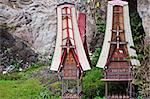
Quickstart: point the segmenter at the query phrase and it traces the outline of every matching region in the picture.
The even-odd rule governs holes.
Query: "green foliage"
[[[29,66],[30,67],[25,70],[21,72],[15,72],[4,74],[0,74],[0,80],[19,80],[28,79],[31,75],[32,73],[40,70],[44,68],[46,66],[40,63],[35,64],[37,63],[33,63],[33,64]]]
[[[50,91],[45,88],[45,89],[42,90],[39,95],[37,99],[60,99],[60,96],[59,95],[55,95],[50,92]]]
[[[104,95],[104,82],[103,82],[99,79],[103,78],[103,70],[95,67],[93,66],[96,66],[101,50],[101,48],[96,48],[94,53],[93,53],[91,58],[92,66],[95,68],[92,68],[89,72],[88,70],[83,78],[83,94],[84,94],[83,98],[86,99],[102,99],[101,97],[105,96]]]
[[[149,78],[148,80],[149,73],[148,75],[149,69],[149,63],[150,51],[149,53],[150,49],[150,44],[146,45],[142,45],[144,46],[140,45],[135,47],[139,53],[137,57],[138,57],[138,58],[141,62],[141,66],[134,66],[134,78],[135,78],[133,83],[136,85],[138,85],[138,88],[140,95],[145,96],[149,96],[146,94],[149,94]]]
[[[106,23],[105,22],[101,17],[99,13],[96,13],[96,23],[97,29],[97,33],[105,33]]]
[[[52,80],[47,80],[46,83],[41,83],[41,78],[31,77],[32,74],[41,71],[43,69],[45,69],[41,63],[37,64],[32,64],[31,68],[28,68],[27,70],[20,72],[10,73],[3,75],[1,73],[0,78],[0,97],[2,97],[2,99],[60,99],[60,91],[61,93],[60,84],[62,83],[58,82],[52,82]],[[1,94],[1,90],[5,90],[2,92]],[[43,78],[42,81],[43,79],[45,80],[47,78]],[[47,89],[50,88],[49,90]],[[49,79],[51,79],[50,77]],[[23,94],[24,93],[26,94]]]
[[[38,97],[40,93],[43,88],[46,90],[48,90],[43,87],[43,86],[39,84],[38,80],[32,79],[28,79],[30,80],[19,80],[15,81],[7,80],[1,80],[0,83],[0,95],[1,99],[37,99],[37,97]],[[46,99],[44,98],[39,98],[42,99]]]
[[[32,71],[37,69],[37,70],[45,66],[48,66],[46,64],[41,61],[36,61],[38,62],[34,62],[30,64],[28,69],[25,71]]]
[[[91,61],[93,66],[96,66],[100,53],[101,52],[101,48],[96,48],[95,51],[92,56],[92,60]]]
[[[138,99],[144,99],[140,96],[138,96]]]
[[[10,73],[6,74],[2,75],[4,74],[0,74],[0,80],[18,80],[23,79],[23,75],[22,75],[18,73]]]
[[[150,44],[148,45],[137,45],[133,47],[130,47],[134,49],[138,52],[138,53],[137,57],[133,57],[131,58],[136,58],[141,61],[143,61],[147,59],[148,58],[149,58],[150,51],[149,53],[150,49]]]
[[[104,82],[103,82],[99,80],[103,77],[102,70],[101,70],[97,68],[93,68],[93,69],[87,72],[86,73],[85,77],[83,79],[83,87],[84,99],[92,99],[97,96],[99,96],[103,97],[104,95]]]
[[[133,57],[131,58],[135,58],[139,60],[140,60],[141,64],[141,66],[134,66],[134,79],[133,83],[136,85],[138,85],[139,92],[142,97],[146,96],[149,96],[150,95],[149,90],[149,78],[148,80],[149,74],[149,65],[150,49],[150,44],[146,44],[147,42],[145,41],[144,43],[144,39],[145,35],[144,30],[142,24],[141,18],[139,17],[138,12],[132,12],[130,16],[131,18],[131,24],[133,36],[135,46],[131,48],[134,48],[137,52],[137,57]],[[140,99],[141,99],[141,97],[139,98]]]
[[[56,82],[50,85],[52,89],[56,89],[60,90],[61,82]]]
[[[143,40],[145,36],[144,30],[142,24],[142,22],[139,16],[138,12],[131,12],[130,16],[131,24],[131,28],[133,36],[133,39],[135,43],[135,45],[142,44],[143,42]]]
[[[104,98],[97,96],[93,98],[96,99],[106,99],[103,97]]]
[[[49,99],[60,99],[61,93],[61,82],[57,81],[57,82],[50,84],[49,87],[51,91],[50,94],[51,98]]]

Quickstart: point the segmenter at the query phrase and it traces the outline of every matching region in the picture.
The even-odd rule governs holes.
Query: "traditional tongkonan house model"
[[[64,3],[57,6],[57,34],[56,45],[54,54],[50,70],[55,71],[57,71],[61,79],[62,83],[62,99],[81,99],[82,93],[82,77],[83,71],[85,71],[91,69],[89,64],[86,41],[85,30],[86,20],[86,15],[77,11],[74,4],[68,3]]]
[[[105,95],[106,99],[127,99],[131,98],[133,99],[132,94],[133,90],[132,89],[132,83],[131,85],[132,79],[132,67],[135,65],[140,65],[139,61],[135,59],[131,59],[128,57],[132,56],[136,56],[136,53],[134,49],[133,49],[129,47],[134,46],[133,41],[130,23],[129,13],[128,2],[119,0],[115,0],[111,1],[108,1],[107,15],[107,19],[105,36],[101,54],[98,61],[97,66],[97,67],[104,68],[105,76],[102,80],[103,81],[105,81]],[[109,84],[113,84],[112,83],[122,84],[127,87],[124,90],[125,93],[110,93],[109,90]]]

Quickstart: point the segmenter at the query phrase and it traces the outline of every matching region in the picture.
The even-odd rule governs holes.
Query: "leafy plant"
[[[97,62],[98,61],[101,50],[101,48],[96,48],[93,54],[92,53],[92,58],[91,56],[92,60],[91,61],[93,66],[96,66]]]
[[[19,80],[23,78],[21,74],[15,73],[11,73],[9,74],[10,73],[3,75],[4,74],[0,74],[0,80]]]
[[[99,13],[96,13],[96,21],[97,33],[103,33],[104,34],[105,33],[106,23],[105,22],[101,17]]]
[[[99,96],[103,97],[104,95],[104,82],[103,82],[99,80],[103,77],[103,73],[102,70],[101,70],[97,68],[93,68],[93,69],[87,72],[86,73],[85,77],[83,77],[83,87],[84,99],[92,99],[97,96]]]
[[[130,16],[131,26],[131,27],[133,38],[135,45],[143,44],[143,42],[145,35],[144,30],[142,24],[142,22],[139,16],[138,12],[131,12]]]
[[[131,20],[131,24],[133,36],[134,41],[135,45],[135,46],[131,48],[134,48],[137,52],[137,57],[133,57],[135,58],[139,60],[140,60],[141,64],[141,66],[134,66],[134,81],[133,83],[138,86],[139,91],[142,97],[149,96],[150,96],[149,82],[150,84],[149,75],[150,74],[149,71],[150,71],[149,68],[150,64],[149,66],[150,52],[150,44],[146,44],[144,41],[145,33],[143,28],[141,19],[138,14],[138,12],[132,12],[130,16]]]

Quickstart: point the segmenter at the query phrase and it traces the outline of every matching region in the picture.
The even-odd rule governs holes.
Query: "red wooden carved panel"
[[[71,51],[67,54],[65,65],[66,64],[67,65],[68,64],[70,65],[73,64],[71,65],[76,64],[75,60]]]
[[[114,6],[113,13],[113,29],[117,29],[115,28],[119,25],[121,30],[122,28],[123,30],[123,7],[121,6]]]
[[[71,50],[67,55],[65,60],[63,70],[62,69],[63,73],[62,71],[63,75],[62,73],[63,77],[71,77],[69,78],[73,77],[71,78],[77,77],[78,70],[76,62],[72,52]]]
[[[107,69],[105,70],[106,74],[106,78],[109,79],[127,79],[131,78],[131,72],[130,67],[128,62],[111,62]]]

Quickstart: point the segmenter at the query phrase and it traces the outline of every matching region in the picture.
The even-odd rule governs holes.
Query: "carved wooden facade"
[[[121,80],[119,81],[124,80],[124,81],[128,80],[131,80],[132,78],[131,68],[132,68],[130,64],[130,63],[127,58],[130,56],[128,56],[127,43],[125,39],[124,23],[123,20],[123,8],[124,7],[120,6],[117,5],[113,7],[113,18],[112,33],[112,37],[110,42],[109,40],[110,45],[110,49],[108,58],[106,66],[108,66],[105,68],[107,68],[105,72],[106,72],[106,74],[105,79],[109,80],[110,79],[111,81],[116,80]]]
[[[76,64],[78,63],[75,58],[76,57],[72,49],[70,49],[68,53],[66,53],[63,63],[64,66],[62,67],[60,71],[60,75],[62,80],[62,99],[81,99],[82,93],[81,95],[82,89],[82,72],[81,68]]]
[[[134,50],[129,47],[134,46],[132,36],[130,25],[129,14],[128,6],[128,2],[119,0],[111,0],[113,1],[108,1],[107,16],[106,30],[105,35],[102,51],[100,57],[98,61],[97,67],[101,67],[104,68],[104,77],[101,81],[105,81],[105,96],[107,99],[129,99],[133,98],[132,84],[131,84],[133,76],[132,75],[132,66],[135,65],[139,65],[139,61],[134,59],[130,59],[129,57],[134,56],[136,56],[136,54],[135,50]],[[123,94],[118,95],[119,93],[112,95],[114,93],[110,93],[109,90],[109,86],[110,82],[123,84],[127,85],[125,89]]]
[[[89,70],[90,68],[90,66],[88,58],[88,53],[86,41],[85,30],[85,22],[86,15],[83,13],[76,11],[74,4],[68,3],[65,2],[65,3],[58,5],[57,10],[57,21],[58,19],[57,30],[58,28],[57,33],[56,45],[54,54],[51,66],[51,70],[56,71],[57,71],[61,79],[62,83],[62,99],[81,99],[82,95],[82,77],[83,71]]]

